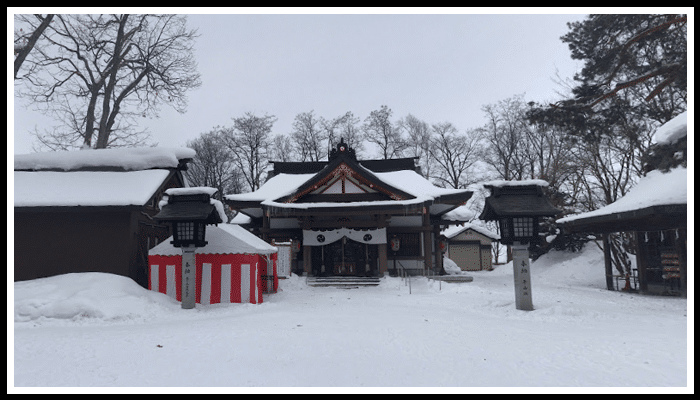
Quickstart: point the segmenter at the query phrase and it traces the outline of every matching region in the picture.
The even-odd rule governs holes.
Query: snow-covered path
[[[71,302],[48,309],[37,284],[15,283],[14,386],[225,386],[279,387],[398,386],[437,387],[586,386],[607,387],[630,386],[687,386],[687,300],[677,298],[651,297],[605,290],[599,251],[589,247],[582,255],[552,254],[532,263],[534,312],[515,310],[511,266],[503,266],[491,272],[474,272],[474,282],[446,284],[415,277],[411,283],[411,293],[400,278],[385,278],[380,287],[353,289],[307,287],[301,277],[281,281],[281,292],[265,296],[263,304],[210,305],[186,311],[164,295],[129,286],[114,296],[113,302],[125,305],[119,312],[106,300],[99,311],[66,313],[66,309],[88,309],[94,294],[72,291]],[[60,308],[63,318],[55,317]]]

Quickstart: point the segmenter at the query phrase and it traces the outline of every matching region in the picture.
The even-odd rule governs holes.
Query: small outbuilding
[[[168,226],[152,219],[159,212],[158,204],[167,189],[187,186],[183,173],[196,154],[194,150],[186,148],[150,147],[65,151],[14,155],[14,229],[12,236],[14,243],[14,281],[22,281],[70,273],[101,272],[129,277],[145,288],[148,281],[148,251],[170,235]]]
[[[203,304],[226,303],[250,303],[257,304],[263,301],[262,293],[273,293],[277,291],[278,281],[276,268],[277,248],[268,244],[243,228],[234,224],[222,224],[207,227],[206,237],[208,242],[206,246],[197,248],[195,254],[196,276],[196,303]],[[181,301],[182,260],[181,249],[173,246],[169,239],[149,251],[149,289],[160,292]]]
[[[466,223],[462,226],[452,226],[442,231],[442,235],[445,237],[447,257],[456,263],[462,271],[492,270],[492,241],[501,239],[499,235],[487,229],[482,226],[471,223]]]

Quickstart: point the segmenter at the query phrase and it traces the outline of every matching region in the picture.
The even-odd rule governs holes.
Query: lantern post
[[[194,188],[168,189],[165,193],[168,197],[167,203],[161,202],[161,211],[152,218],[157,221],[170,223],[173,236],[173,247],[180,247],[182,251],[182,282],[181,291],[182,295],[181,308],[186,309],[191,309],[195,307],[196,299],[196,272],[195,253],[197,248],[206,246],[205,236],[207,224],[217,224],[223,221],[211,197],[217,190],[213,188],[203,187]]]
[[[548,186],[547,182],[540,180],[531,180],[527,181],[495,181],[483,185],[491,191],[491,195],[486,198],[485,206],[480,218],[486,221],[495,220],[499,223],[501,243],[511,245],[513,253],[513,263],[515,298],[516,309],[526,311],[533,310],[529,252],[529,243],[538,237],[538,221],[540,217],[557,215],[560,211],[551,204],[544,194],[543,188]]]

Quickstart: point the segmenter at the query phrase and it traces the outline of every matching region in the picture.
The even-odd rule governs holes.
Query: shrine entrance
[[[343,238],[327,245],[311,247],[312,251],[312,274],[315,276],[377,276],[378,245],[362,243],[343,237]]]

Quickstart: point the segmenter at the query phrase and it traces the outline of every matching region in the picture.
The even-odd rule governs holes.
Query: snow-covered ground
[[[475,279],[469,283],[444,283],[413,277],[410,289],[401,278],[385,278],[379,287],[352,289],[308,287],[300,276],[281,281],[279,293],[266,295],[263,304],[198,305],[194,310],[182,310],[178,303],[162,294],[145,290],[126,278],[95,273],[65,275],[14,284],[14,350],[14,377],[8,374],[8,386],[23,387],[83,387],[106,386],[135,387],[478,387],[548,387],[649,387],[694,387],[688,380],[688,355],[693,353],[687,342],[687,300],[678,298],[645,296],[605,290],[602,255],[591,243],[580,254],[552,253],[531,264],[534,312],[515,310],[512,265],[498,266],[495,270],[470,273]]]

